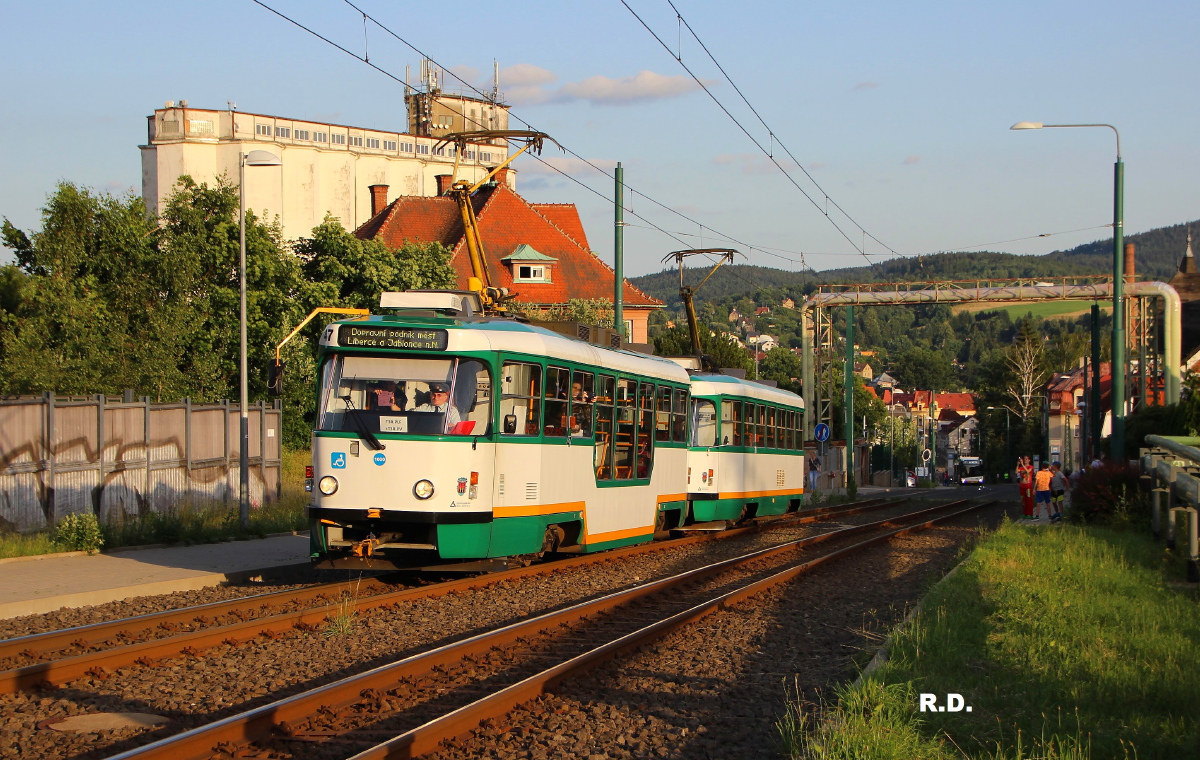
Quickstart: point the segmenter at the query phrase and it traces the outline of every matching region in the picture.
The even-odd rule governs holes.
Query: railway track
[[[963,500],[782,543],[576,604],[442,646],[114,756],[113,760],[196,758],[268,757],[281,750],[296,758],[326,756],[333,748],[349,752],[363,748],[353,759],[419,756],[547,691],[568,678],[731,604],[793,579],[825,563],[909,533],[964,516],[995,502],[967,505]],[[875,535],[802,562],[792,555],[804,549],[871,533]]]
[[[19,658],[36,661],[0,671],[0,694],[42,686],[62,684],[87,675],[103,677],[114,669],[134,665],[152,665],[164,658],[196,653],[221,644],[239,644],[261,635],[274,637],[294,629],[306,630],[320,625],[338,612],[340,601],[350,591],[354,592],[356,608],[362,610],[477,589],[495,584],[615,560],[646,553],[896,507],[904,503],[903,499],[877,499],[795,513],[741,528],[701,534],[542,563],[526,567],[394,591],[394,585],[378,579],[364,579],[359,583],[339,582],[224,601],[0,641],[0,660]],[[283,613],[272,613],[276,609],[323,600],[327,603]],[[218,622],[233,616],[234,622]]]

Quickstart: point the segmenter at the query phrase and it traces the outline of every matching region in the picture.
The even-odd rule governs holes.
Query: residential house
[[[729,312],[728,318],[728,322],[736,324],[739,319],[741,319],[741,315],[739,311],[735,308]]]
[[[759,316],[766,315],[770,313],[770,306],[758,306],[755,310],[755,317]]]
[[[1088,424],[1085,418],[1090,401],[1092,376],[1091,367],[1085,368],[1081,366],[1067,373],[1053,375],[1046,383],[1043,419],[1048,448],[1045,453],[1053,460],[1061,461],[1066,469],[1074,470],[1085,464],[1084,458],[1086,449],[1085,430]],[[1109,434],[1111,425],[1111,362],[1101,362],[1101,409],[1103,414],[1101,432],[1102,437]]]
[[[503,169],[492,182],[477,191],[472,200],[492,284],[516,294],[513,301],[535,310],[564,304],[573,299],[597,299],[612,302],[614,271],[591,250],[575,204],[530,203],[508,187]],[[472,273],[460,212],[456,201],[444,194],[449,187],[449,175],[437,176],[441,191],[437,197],[402,196],[386,204],[386,194],[380,193],[373,217],[354,232],[359,238],[380,240],[397,248],[407,241],[443,243],[452,251],[451,263],[457,274],[457,287],[465,289]],[[630,341],[637,343],[648,343],[648,315],[664,305],[626,281],[623,288],[624,314]]]
[[[867,381],[871,381],[874,376],[873,367],[868,363],[860,361],[856,361],[854,365],[854,372],[862,377]]]
[[[789,296],[785,296],[781,304],[783,308],[790,309],[795,309],[795,303],[794,299]]]

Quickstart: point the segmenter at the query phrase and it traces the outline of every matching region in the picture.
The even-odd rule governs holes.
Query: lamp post
[[[1113,416],[1111,442],[1112,455],[1120,461],[1124,458],[1124,427],[1125,399],[1124,372],[1116,370],[1125,364],[1125,346],[1123,300],[1123,203],[1124,167],[1121,155],[1119,131],[1110,124],[1046,124],[1035,122],[1018,122],[1009,129],[1016,130],[1051,128],[1077,128],[1096,127],[1113,129],[1116,139],[1116,161],[1114,167],[1114,201],[1113,316],[1112,339],[1112,368],[1111,391]]]
[[[245,192],[245,166],[281,166],[281,159],[268,151],[253,150],[248,153],[239,153],[239,197],[240,205],[239,228],[239,264],[240,312],[239,316],[240,334],[240,416],[239,461],[239,519],[243,528],[249,527],[250,504],[249,499],[249,469],[248,384],[246,267],[245,224],[246,209]]]

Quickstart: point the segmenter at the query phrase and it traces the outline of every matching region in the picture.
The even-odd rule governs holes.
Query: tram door
[[[693,400],[692,411],[692,439],[690,443],[688,462],[689,470],[688,493],[718,493],[717,481],[721,477],[718,451],[720,430],[717,407],[715,401],[699,398]]]

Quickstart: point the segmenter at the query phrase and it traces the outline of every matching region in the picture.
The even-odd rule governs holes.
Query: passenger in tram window
[[[436,412],[444,414],[444,428],[447,432],[462,420],[456,407],[450,403],[450,384],[439,382],[429,383],[429,399],[427,403],[414,408],[412,412]]]
[[[398,390],[397,381],[379,381],[370,383],[367,392],[367,408],[375,410],[388,410],[403,411],[407,400],[402,389]]]

